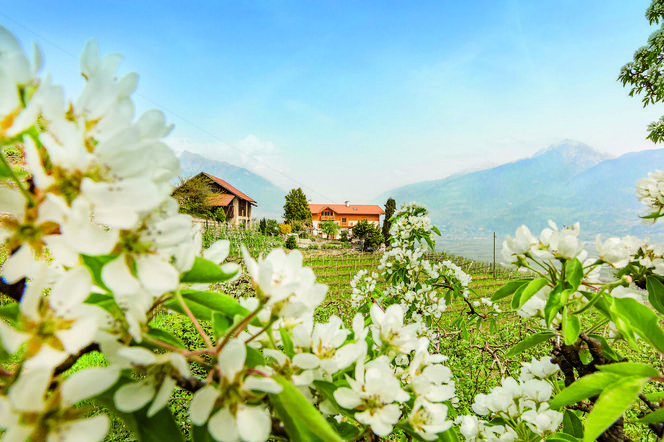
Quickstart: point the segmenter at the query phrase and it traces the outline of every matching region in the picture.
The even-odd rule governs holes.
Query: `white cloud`
[[[292,184],[289,178],[289,171],[282,159],[279,149],[270,141],[263,141],[253,135],[249,135],[236,143],[227,143],[219,141],[205,143],[182,137],[171,137],[166,141],[169,145],[178,155],[185,150],[203,156],[212,160],[223,161],[244,168],[265,178],[277,185],[283,187],[287,187]]]

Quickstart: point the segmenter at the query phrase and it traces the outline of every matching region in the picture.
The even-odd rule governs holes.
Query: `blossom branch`
[[[176,292],[176,297],[178,301],[192,322],[194,326],[207,345],[210,349],[214,348],[214,347],[210,339],[203,329],[199,322],[198,322],[184,300],[180,291],[179,288]]]
[[[9,174],[11,179],[17,186],[20,191],[28,202],[29,206],[34,206],[35,201],[33,197],[23,185],[19,179],[16,175],[11,165],[3,153],[0,153],[0,161],[6,170]]]

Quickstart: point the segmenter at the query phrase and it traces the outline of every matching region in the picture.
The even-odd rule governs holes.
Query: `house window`
[[[347,221],[347,218],[342,218],[341,222],[344,223],[348,222]]]

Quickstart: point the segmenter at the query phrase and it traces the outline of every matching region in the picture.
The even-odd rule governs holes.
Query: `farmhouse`
[[[380,223],[380,215],[384,215],[384,211],[379,205],[357,205],[347,202],[344,204],[309,204],[309,208],[312,214],[312,220],[315,234],[321,233],[319,226],[322,221],[331,220],[337,223],[342,229],[351,228],[359,221],[365,219],[379,227]]]
[[[202,171],[198,176],[203,175],[209,179],[209,185],[214,194],[208,201],[211,206],[224,208],[227,222],[235,224],[246,224],[250,222],[251,218],[251,210],[252,206],[257,206],[257,202],[222,179],[211,175]]]

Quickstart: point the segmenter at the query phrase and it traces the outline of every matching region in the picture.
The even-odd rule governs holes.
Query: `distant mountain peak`
[[[567,159],[572,160],[576,158],[583,157],[589,159],[595,159],[599,162],[604,160],[613,158],[612,155],[602,152],[584,143],[575,140],[565,139],[558,143],[549,146],[536,152],[531,158],[533,158],[550,153],[555,153],[562,154]]]

